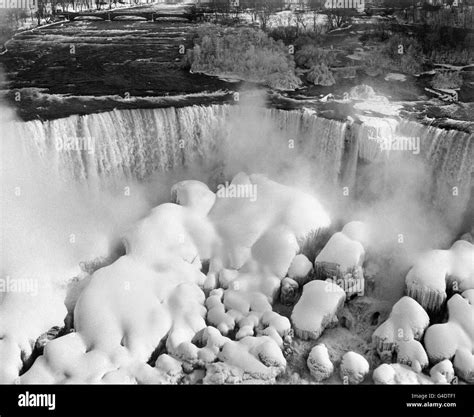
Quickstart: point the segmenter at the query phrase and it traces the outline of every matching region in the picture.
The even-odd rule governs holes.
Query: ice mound
[[[378,327],[372,335],[372,339],[375,344],[378,353],[382,359],[386,358],[391,359],[393,353],[403,341],[408,342],[412,340],[420,341],[425,330],[429,324],[429,316],[421,306],[413,299],[405,295],[394,305],[388,319]],[[402,352],[408,361],[422,359],[422,355],[418,345],[412,343],[402,347]]]
[[[342,308],[345,300],[345,293],[343,289],[337,285],[331,282],[317,280],[307,283],[303,288],[303,292],[301,298],[295,306],[292,313],[291,318],[296,335],[302,339],[318,339],[326,327],[331,326],[338,322],[337,315],[338,311]]]
[[[313,266],[310,260],[303,254],[298,254],[293,258],[292,262],[288,271],[288,277],[294,279],[299,285],[303,285],[306,283],[306,279],[309,274],[312,270]]]
[[[361,355],[355,352],[350,351],[343,355],[342,360],[340,367],[340,376],[344,383],[353,384],[358,384],[362,382],[365,378],[369,372],[370,367],[368,361]]]
[[[460,240],[455,242],[449,250],[432,250],[422,254],[407,274],[406,278],[407,294],[416,300],[429,312],[439,312],[443,306],[447,298],[446,290],[448,284],[453,292],[461,292],[474,288],[474,245],[464,240]]]
[[[190,208],[204,216],[207,216],[214,204],[217,196],[209,189],[207,185],[199,181],[193,180],[185,180],[174,185],[171,190],[172,199],[172,203],[174,203]]]
[[[325,279],[329,278],[333,279],[336,283],[344,288],[348,296],[357,293],[362,293],[364,288],[364,280],[362,267],[365,257],[365,252],[364,245],[368,245],[369,239],[369,234],[367,228],[364,223],[357,221],[353,221],[346,224],[340,233],[339,231],[333,235],[315,259],[315,277],[319,279]]]
[[[361,222],[352,222],[347,224],[341,232],[337,232],[332,236],[316,258],[315,263],[322,262],[334,263],[339,265],[344,272],[356,266],[362,266],[364,260],[365,252],[364,247],[361,242],[357,238],[363,237],[363,232],[357,229],[363,226]],[[349,235],[345,233],[349,231]]]
[[[275,378],[286,368],[286,361],[280,348],[277,344],[271,337],[265,336],[253,337],[249,336],[237,341],[230,341],[225,344],[218,356],[219,362],[208,365],[206,369],[206,376],[203,381],[206,384],[252,383],[275,383]]]
[[[388,384],[408,384],[412,385],[427,384],[434,384],[432,379],[420,373],[414,371],[408,366],[400,364],[383,364],[374,370],[374,371],[372,376],[375,384],[387,385]]]
[[[419,341],[414,339],[408,340],[402,340],[398,341],[396,349],[397,353],[397,362],[406,365],[411,366],[414,371],[420,372],[427,367],[429,362],[428,357],[423,346]]]
[[[321,230],[327,228],[330,224],[329,216],[319,202],[311,196],[299,190],[272,181],[262,175],[247,175],[239,172],[234,178],[228,187],[248,186],[255,198],[249,197],[233,198],[218,197],[209,215],[221,239],[221,253],[212,261],[211,271],[217,271],[223,268],[238,270],[243,267],[246,262],[248,267],[254,257],[264,262],[263,268],[275,265],[275,269],[269,269],[282,278],[286,275],[295,254],[290,258],[289,254],[295,249],[294,238],[301,247],[305,239],[311,238]],[[265,249],[265,242],[271,243],[273,237],[278,237],[281,231],[285,238],[278,238],[276,242],[272,242],[271,248]],[[284,256],[284,260],[278,259],[281,252]],[[278,253],[272,253],[275,248]]]
[[[161,204],[127,231],[124,237],[126,254],[111,264],[94,272],[86,285],[81,286],[73,298],[75,332],[47,342],[43,353],[20,379],[25,383],[175,383],[186,380],[182,370],[198,375],[187,379],[203,378],[203,369],[207,372],[203,382],[273,382],[287,365],[282,352],[283,342],[291,332],[290,320],[272,311],[272,304],[279,292],[281,281],[287,274],[304,241],[329,225],[329,218],[319,203],[312,197],[302,192],[273,182],[260,175],[248,176],[240,172],[230,185],[251,185],[256,199],[211,192],[206,185],[196,181],[182,181],[172,188],[172,203]],[[325,327],[333,318],[329,310],[335,310],[345,297],[339,288],[330,299],[338,300],[333,307],[322,297],[321,326]],[[167,353],[159,355],[153,367],[149,361],[165,347]],[[209,261],[209,271],[206,277],[201,271],[204,261]],[[45,328],[39,329],[39,335],[58,323],[54,320]]]
[[[310,372],[314,379],[318,382],[320,382],[328,378],[333,374],[334,368],[333,364],[330,359],[327,347],[323,344],[318,344],[312,348],[308,357],[307,361],[307,365]]]
[[[473,305],[474,295],[474,290],[467,290],[461,295],[457,294],[453,295],[448,301],[447,306],[449,314],[449,319],[446,323],[434,324],[427,329],[424,338],[424,342],[430,361],[435,362],[454,358],[453,362],[457,375],[466,380],[472,382],[474,374],[474,358],[472,353],[474,345],[474,309]]]
[[[430,369],[430,376],[435,383],[442,384],[449,384],[454,379],[455,375],[453,365],[450,361],[446,359],[438,363]]]

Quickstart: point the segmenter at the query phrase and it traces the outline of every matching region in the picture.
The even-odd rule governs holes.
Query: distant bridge
[[[111,21],[125,17],[137,17],[142,18],[148,21],[155,21],[162,18],[185,19],[189,21],[195,21],[199,19],[203,16],[203,13],[195,11],[187,11],[180,13],[166,13],[146,11],[133,10],[119,10],[99,11],[77,12],[68,12],[68,11],[56,13],[56,16],[65,18],[70,21],[73,21],[78,18],[89,17],[97,18],[106,21]]]

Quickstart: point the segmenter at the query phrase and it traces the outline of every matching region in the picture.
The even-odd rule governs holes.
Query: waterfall
[[[399,157],[402,153],[382,150],[380,139],[389,143],[400,137],[419,139],[419,154],[433,174],[432,194],[434,203],[445,211],[458,207],[465,208],[469,199],[474,161],[474,144],[473,135],[454,130],[447,130],[392,118],[363,117],[361,124],[349,124],[317,117],[312,111],[269,109],[248,106],[212,105],[175,108],[116,110],[107,112],[47,121],[15,122],[16,136],[23,138],[59,176],[67,176],[91,183],[124,178],[144,180],[156,173],[195,166],[206,168],[227,164],[237,170],[253,170],[272,165],[275,172],[300,165],[309,167],[309,176],[327,184],[351,186],[356,182],[359,161],[383,164],[394,157]],[[403,158],[410,158],[414,152],[403,152]]]
[[[92,182],[100,179],[129,178],[143,180],[155,173],[196,165],[205,166],[224,158],[223,153],[233,154],[241,141],[248,147],[260,147],[261,152],[266,152],[263,147],[273,148],[278,147],[291,148],[290,142],[294,141],[297,152],[305,154],[325,179],[334,183],[339,173],[344,142],[344,124],[313,116],[310,112],[291,111],[223,105],[176,108],[120,110],[82,116],[75,116],[43,122],[38,120],[15,124],[17,137],[27,140],[32,152],[38,153],[47,165],[51,166],[59,175]],[[253,123],[248,123],[248,118],[254,118]]]

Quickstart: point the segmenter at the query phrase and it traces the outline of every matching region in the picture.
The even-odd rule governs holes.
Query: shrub
[[[437,72],[431,81],[432,87],[439,89],[453,89],[460,88],[463,83],[463,79],[459,71],[445,71],[441,72]]]
[[[330,86],[336,83],[332,73],[326,64],[322,63],[321,64],[317,64],[313,66],[307,75],[307,80],[315,85]]]
[[[231,76],[249,81],[260,82],[270,87],[280,89],[292,89],[298,87],[302,82],[295,74],[295,63],[286,46],[281,41],[277,42],[260,30],[246,27],[233,28],[209,25],[199,29],[194,40],[195,47],[187,52],[187,59],[192,72],[199,72],[212,75]]]
[[[313,44],[306,44],[301,49],[296,52],[295,57],[296,64],[300,67],[310,69],[316,65],[322,63],[326,64],[328,66],[332,66],[335,62],[335,53],[331,51],[321,48]]]

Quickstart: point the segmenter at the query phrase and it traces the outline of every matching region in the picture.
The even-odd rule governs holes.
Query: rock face
[[[361,355],[357,353],[350,351],[343,355],[340,367],[340,375],[343,383],[354,384],[358,384],[362,382],[365,378],[369,372],[370,367],[368,361]]]
[[[420,373],[415,372],[408,366],[400,364],[383,364],[374,370],[373,375],[374,384],[384,385],[391,384],[410,384],[414,385],[425,384],[433,384],[433,381],[428,377]]]
[[[393,306],[392,311],[388,319],[377,328],[373,334],[372,339],[375,344],[377,351],[381,357],[391,359],[393,353],[401,341],[407,342],[413,339],[419,341],[429,324],[429,316],[421,306],[413,299],[405,295]],[[412,356],[414,349],[420,351],[412,346],[405,346],[403,349],[404,354],[415,360]]]
[[[457,294],[453,295],[448,301],[447,306],[449,314],[449,319],[446,323],[434,324],[427,329],[425,334],[424,343],[430,360],[435,363],[441,361],[454,358],[453,364],[457,375],[467,381],[473,382],[474,370],[474,357],[472,353],[474,344],[474,331],[473,327],[474,317],[474,290],[467,290],[462,295]]]
[[[460,240],[455,242],[449,250],[433,250],[422,254],[407,274],[406,278],[407,294],[419,302],[427,311],[436,313],[441,310],[447,297],[446,291],[448,284],[453,292],[461,292],[474,288],[474,265],[472,260],[474,257],[474,245],[464,240]]]
[[[317,340],[325,328],[337,323],[337,314],[344,304],[345,298],[345,292],[337,285],[330,282],[317,280],[307,283],[303,288],[302,296],[294,308],[291,317],[296,336],[304,340],[311,339]]]
[[[330,377],[334,371],[334,367],[330,359],[329,355],[328,350],[324,344],[318,344],[312,348],[308,357],[307,361],[307,365],[310,372],[314,379],[318,382],[320,382]]]

